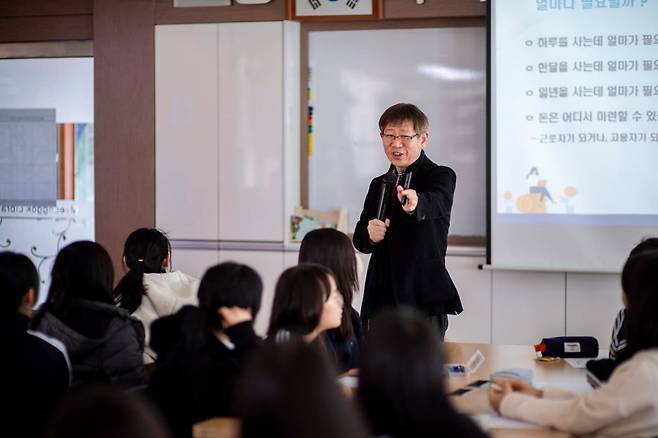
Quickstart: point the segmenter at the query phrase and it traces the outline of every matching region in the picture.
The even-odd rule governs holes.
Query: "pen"
[[[449,373],[459,374],[463,374],[465,373],[465,369],[464,365],[449,365],[448,368]]]
[[[498,393],[502,393],[502,387],[496,383],[491,383],[490,387],[493,391]]]

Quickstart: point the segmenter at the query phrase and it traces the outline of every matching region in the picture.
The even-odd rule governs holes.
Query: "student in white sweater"
[[[658,437],[658,250],[650,250],[630,256],[625,265],[622,275],[627,301],[627,335],[630,358],[616,368],[608,382],[587,394],[573,394],[552,388],[536,389],[520,381],[505,382],[499,383],[502,390],[490,389],[489,397],[492,407],[503,416],[526,421],[580,435],[592,435],[602,437]]]
[[[114,292],[117,305],[127,310],[144,325],[145,337],[144,364],[154,363],[157,354],[150,348],[150,327],[152,322],[160,317],[176,313],[184,305],[198,305],[197,292],[200,283],[197,279],[178,271],[168,272],[171,265],[171,249],[170,242],[164,234],[155,229],[141,228],[131,233],[125,242],[123,254],[123,262],[128,271],[117,285]]]

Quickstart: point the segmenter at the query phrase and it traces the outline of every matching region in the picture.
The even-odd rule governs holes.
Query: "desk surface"
[[[484,362],[473,374],[463,377],[449,377],[447,381],[449,391],[459,388],[479,379],[488,380],[493,372],[508,368],[523,368],[533,370],[533,382],[550,382],[565,386],[582,386],[585,381],[585,371],[581,369],[576,369],[567,364],[564,360],[557,360],[550,362],[537,361],[535,352],[531,346],[515,345],[501,345],[458,343],[445,342],[444,347],[444,360],[449,363],[466,363],[473,354],[478,350],[482,352],[485,358]]]

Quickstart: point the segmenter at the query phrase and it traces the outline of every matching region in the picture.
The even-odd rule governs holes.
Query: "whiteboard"
[[[450,234],[484,236],[486,232],[486,154],[485,135],[486,71],[486,30],[481,27],[467,28],[446,28],[309,32],[310,104],[313,108],[312,154],[309,158],[309,208],[326,210],[347,207],[350,230],[355,228],[371,180],[389,169],[379,135],[378,120],[384,109],[398,102],[414,103],[427,114],[430,124],[430,136],[425,151],[434,162],[451,167],[457,173],[457,186],[453,205]]]

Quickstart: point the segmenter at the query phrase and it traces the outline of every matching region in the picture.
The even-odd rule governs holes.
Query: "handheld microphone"
[[[384,175],[382,179],[380,188],[378,208],[377,213],[377,219],[384,221],[388,202],[388,195],[393,184],[395,184],[395,177],[392,170]]]
[[[412,175],[412,171],[409,171],[404,174],[405,179],[404,180],[403,189],[406,190],[410,187],[410,183]],[[403,195],[401,201],[401,203],[404,207],[405,203],[406,205],[407,197]],[[398,182],[397,180],[396,185],[399,184],[399,176],[398,178]]]

